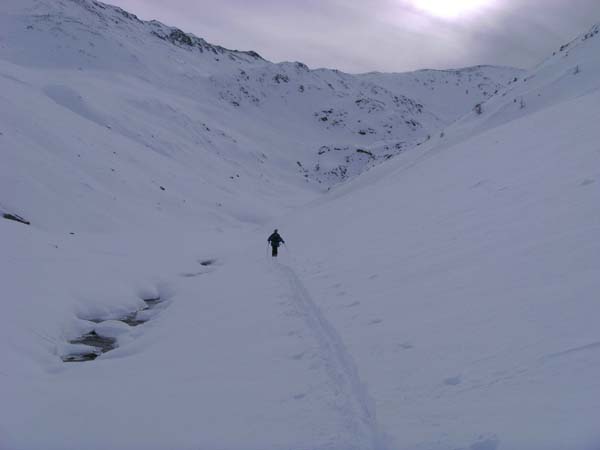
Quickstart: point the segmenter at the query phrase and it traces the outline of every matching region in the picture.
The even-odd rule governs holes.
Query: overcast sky
[[[322,67],[336,68],[347,72],[390,71],[406,71],[427,68],[453,68],[479,64],[511,65],[526,68],[532,67],[562,44],[572,39],[600,21],[600,0],[104,0],[136,14],[143,19],[156,19],[204,38],[209,42],[240,50],[254,50],[270,61],[301,61],[313,68]]]

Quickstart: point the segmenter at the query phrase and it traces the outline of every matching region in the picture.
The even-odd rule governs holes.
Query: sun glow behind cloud
[[[490,5],[494,0],[410,0],[414,7],[430,15],[446,19],[454,19],[477,12]]]

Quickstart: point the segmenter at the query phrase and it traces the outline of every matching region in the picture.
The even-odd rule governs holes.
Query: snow
[[[600,280],[599,143],[598,37],[596,27],[531,71],[486,66],[450,71],[353,75],[291,63],[273,64],[252,53],[229,51],[157,22],[142,22],[121,10],[90,1],[9,0],[0,4],[0,213],[22,215],[31,225],[0,219],[2,310],[0,321],[0,448],[10,450],[259,449],[596,450],[600,444],[600,336],[597,323]],[[89,362],[63,362],[62,357],[90,352],[75,340],[91,332],[116,340],[116,348]],[[276,226],[286,242],[277,261],[268,256],[266,238]],[[121,321],[133,315],[143,323],[133,327]],[[469,111],[483,101],[482,115]]]
[[[596,293],[600,279],[597,262],[600,219],[597,208],[598,192],[588,180],[599,180],[596,124],[600,113],[597,93],[481,134],[455,147],[434,149],[418,154],[407,154],[385,178],[369,173],[372,180],[355,180],[366,186],[352,187],[332,205],[327,202],[310,212],[319,222],[300,214],[281,226],[288,235],[316,236],[333,229],[330,239],[303,242],[294,253],[310,291],[325,304],[324,310],[354,356],[376,402],[378,418],[384,430],[397,430],[398,448],[465,448],[481,434],[498,440],[497,448],[591,448],[598,443],[599,366]],[[560,121],[561,127],[547,127]]]

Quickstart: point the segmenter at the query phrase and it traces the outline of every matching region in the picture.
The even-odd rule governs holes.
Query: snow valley
[[[2,314],[0,318],[0,448],[9,450],[66,449],[259,449],[596,450],[600,444],[600,333],[598,326],[600,279],[600,27],[593,27],[530,71],[490,66],[397,74],[348,74],[328,69],[313,70],[298,62],[272,64],[253,51],[228,50],[156,21],[146,22],[123,10],[91,0],[4,0],[0,6],[0,215]],[[287,241],[276,260],[267,255],[266,239],[276,226]]]

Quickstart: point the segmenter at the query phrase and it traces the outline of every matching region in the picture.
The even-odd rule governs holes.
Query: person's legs
[[[278,253],[278,248],[276,246],[272,246],[272,257],[277,257]]]

